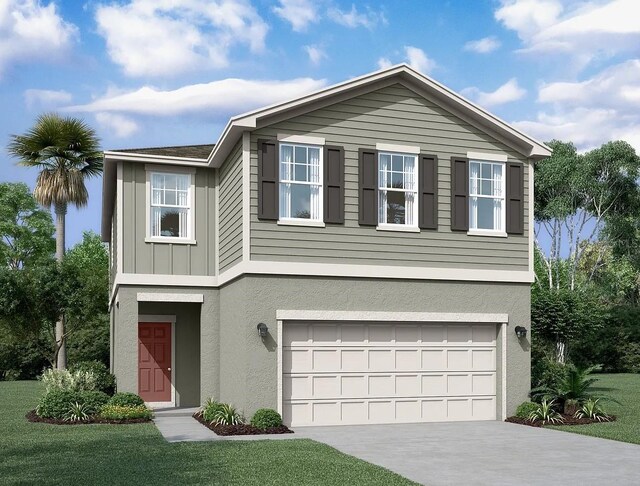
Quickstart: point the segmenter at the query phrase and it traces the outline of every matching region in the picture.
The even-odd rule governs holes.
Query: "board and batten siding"
[[[198,167],[195,176],[195,214],[194,238],[197,244],[181,244],[145,242],[147,226],[146,179],[145,164],[137,163],[123,162],[123,273],[178,275],[215,275],[215,226],[214,222],[215,208],[215,170]]]
[[[529,213],[528,191],[529,161],[514,150],[400,84],[396,84],[254,131],[251,136],[250,256],[251,260],[461,268],[527,271],[529,259],[528,225]],[[327,145],[343,145],[345,152],[345,225],[327,224],[325,228],[290,226],[278,226],[274,221],[260,221],[257,217],[257,140],[276,137],[278,133],[324,137]],[[358,225],[358,148],[375,148],[376,143],[386,143],[419,146],[422,153],[438,155],[438,230],[423,230],[418,233],[379,231],[374,228]],[[524,162],[524,234],[505,238],[468,235],[464,232],[451,231],[450,177],[452,156],[466,156],[468,151],[507,154],[509,161]]]
[[[242,194],[242,145],[240,141],[234,148],[228,158],[220,169],[219,178],[220,189],[219,202],[220,206],[219,213],[220,236],[219,241],[220,251],[219,258],[220,272],[234,265],[242,259],[242,233],[243,229],[242,210],[243,199]]]

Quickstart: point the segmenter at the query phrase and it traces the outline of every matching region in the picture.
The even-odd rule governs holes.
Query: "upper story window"
[[[379,152],[378,179],[379,208],[378,221],[379,225],[401,225],[409,227],[417,227],[417,213],[418,209],[417,202],[417,155]]]
[[[469,230],[480,230],[500,232],[505,232],[505,186],[504,163],[469,160]]]
[[[281,143],[279,157],[280,185],[280,205],[279,216],[281,220],[300,220],[320,222],[323,220],[322,162],[322,148],[318,146]]]
[[[189,241],[193,239],[193,200],[192,173],[178,173],[159,171],[149,171],[148,176],[149,203],[148,236],[151,240]]]

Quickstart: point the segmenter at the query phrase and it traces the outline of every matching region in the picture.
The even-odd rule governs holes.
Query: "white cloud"
[[[547,107],[538,113],[535,119],[517,122],[516,126],[544,140],[555,138],[574,142],[580,149],[584,150],[595,147],[609,140],[622,139],[627,141],[640,151],[640,60],[630,60],[610,67],[588,79],[576,82],[556,82],[544,84],[539,88],[538,101]]]
[[[72,100],[72,95],[66,91],[62,90],[52,90],[28,89],[24,93],[25,101],[28,108],[31,109],[35,107],[42,108],[50,108],[70,103]]]
[[[303,47],[307,53],[309,57],[310,62],[315,65],[318,65],[322,60],[327,58],[327,55],[323,49],[317,46],[312,45],[308,45]]]
[[[393,64],[390,59],[383,57],[382,57],[378,59],[377,64],[380,69],[386,69],[392,66]]]
[[[125,4],[115,3],[98,6],[95,15],[99,33],[105,38],[109,55],[113,62],[121,66],[128,76],[156,76],[177,74],[202,69],[223,67],[228,65],[229,50],[235,45],[247,45],[254,53],[263,50],[268,27],[248,0],[133,0]]]
[[[104,113],[100,112],[95,115],[96,120],[100,125],[103,128],[109,131],[119,138],[126,138],[140,130],[138,124],[130,118],[114,113]]]
[[[640,42],[640,21],[638,21],[638,0],[595,0],[570,3],[566,9],[564,4],[556,0],[502,0],[502,5],[495,11],[495,18],[508,28],[515,31],[523,42],[524,46],[522,52],[547,54],[567,54],[571,56],[578,67],[584,67],[596,57],[610,57],[622,52],[637,52],[637,47]]]
[[[317,22],[320,17],[315,4],[312,0],[279,0],[279,6],[273,7],[273,11],[279,16],[290,23],[294,31],[300,32],[306,30],[307,26],[311,23]]]
[[[352,28],[363,27],[370,29],[372,29],[379,24],[386,24],[387,21],[383,11],[377,12],[367,8],[366,12],[359,12],[353,3],[349,11],[343,11],[336,7],[330,8],[327,13],[328,17],[335,22],[346,27]]]
[[[60,60],[63,54],[69,50],[78,34],[78,30],[76,26],[66,21],[59,15],[55,4],[51,1],[45,5],[40,0],[1,0],[0,5],[0,76],[9,65],[34,59],[41,60]]]
[[[172,90],[162,90],[152,87],[146,86],[134,91],[112,91],[86,104],[67,107],[64,111],[73,112],[116,113],[134,115],[169,116],[197,114],[223,121],[230,116],[259,107],[304,95],[326,86],[326,81],[304,78],[281,81],[248,80],[231,78],[203,84],[195,84]]]
[[[431,72],[435,68],[436,64],[433,60],[428,57],[422,49],[412,46],[405,46],[404,48],[407,61],[411,67],[420,72],[427,74]]]
[[[512,78],[492,92],[484,92],[475,87],[466,88],[461,91],[462,94],[472,99],[483,107],[490,107],[500,105],[518,100],[522,98],[526,95],[526,90],[519,86],[516,78]]]
[[[500,41],[494,36],[486,37],[476,40],[467,42],[464,46],[464,50],[484,54],[492,52],[499,48],[501,45]]]

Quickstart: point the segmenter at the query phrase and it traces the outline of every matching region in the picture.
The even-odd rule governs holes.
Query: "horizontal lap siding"
[[[241,260],[242,254],[242,144],[238,143],[229,158],[220,169],[220,195],[219,199],[220,207],[220,271],[224,270]]]
[[[215,195],[215,185],[214,170],[202,168],[198,168],[195,174],[195,245],[145,242],[147,224],[146,203],[146,177],[145,164],[137,163],[123,162],[123,269],[125,273],[181,275],[214,275],[215,227],[213,223]]]
[[[501,238],[472,236],[450,230],[450,159],[452,155],[465,156],[468,151],[508,154],[510,161],[527,162],[517,152],[400,85],[394,85],[255,131],[251,138],[251,258],[255,260],[381,265],[416,266],[481,269],[528,270],[528,166],[525,166],[525,234]],[[345,150],[345,224],[318,228],[277,226],[274,222],[258,221],[257,213],[257,139],[262,138],[275,138],[278,133],[309,135],[324,137],[327,144],[343,146]],[[422,153],[438,155],[438,231],[424,230],[420,233],[395,233],[378,231],[372,227],[358,226],[358,148],[375,148],[375,143],[390,143],[420,146]]]

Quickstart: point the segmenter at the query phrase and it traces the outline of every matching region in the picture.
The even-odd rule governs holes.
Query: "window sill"
[[[466,235],[475,236],[485,236],[494,237],[507,238],[508,236],[506,232],[499,231],[485,230],[468,230]]]
[[[321,221],[303,220],[298,220],[294,219],[288,220],[278,220],[276,224],[283,226],[299,226],[314,227],[318,227],[325,228],[325,223]]]
[[[172,244],[196,245],[196,240],[183,238],[161,237],[145,237],[145,243],[153,243]]]
[[[420,228],[411,226],[397,225],[382,224],[377,226],[375,230],[380,231],[405,232],[416,233],[420,233]]]

